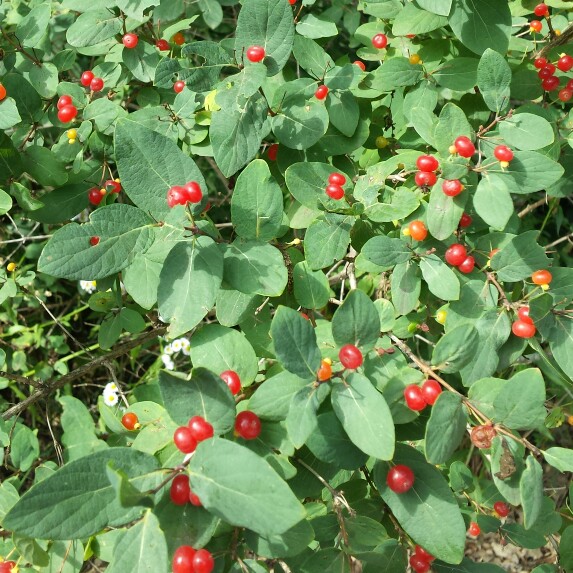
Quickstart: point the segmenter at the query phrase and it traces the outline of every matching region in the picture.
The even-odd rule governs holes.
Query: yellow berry
[[[16,263],[12,262],[11,262],[7,265],[7,269],[10,273],[11,272],[15,271],[17,267]]]
[[[77,130],[75,129],[69,129],[67,132],[67,137],[70,139],[76,139],[77,137]]]
[[[419,55],[417,54],[412,54],[409,58],[409,63],[413,65],[419,64],[421,61],[421,59]]]
[[[557,29],[555,29],[554,32],[556,36],[560,36],[562,34],[561,30]]]
[[[436,314],[435,321],[442,325],[446,323],[445,322],[447,317],[447,311],[443,310],[441,310]]]
[[[406,236],[410,236],[411,233],[409,228],[407,227],[402,230],[402,234]]]
[[[378,149],[382,149],[387,147],[389,143],[389,142],[387,138],[383,136],[378,136],[375,141],[376,146]]]
[[[456,155],[458,153],[456,148],[455,145],[451,145],[448,150],[451,155]]]
[[[100,194],[102,195],[106,195],[106,193],[107,193],[105,188],[101,188],[100,190]]]
[[[507,161],[500,161],[500,166],[503,168],[507,168],[509,166],[509,162]]]
[[[545,291],[549,290],[549,284],[544,284],[540,285],[541,289]]]
[[[114,181],[118,183],[122,183],[121,182],[120,178],[115,178]]]
[[[332,359],[328,358],[325,358],[321,361],[330,365],[332,365]]]
[[[70,138],[68,141],[69,144],[74,144],[76,141],[76,139],[74,138]]]
[[[573,415],[569,415],[567,419],[568,424],[572,426],[573,426]]]

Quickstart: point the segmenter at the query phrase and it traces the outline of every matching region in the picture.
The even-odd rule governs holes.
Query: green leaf
[[[473,0],[453,0],[452,10],[449,17],[449,24],[457,38],[468,48],[473,52],[481,55],[486,49],[490,48],[502,54],[506,53],[508,48],[512,22],[509,3],[496,0],[482,0],[478,3]]]
[[[197,181],[202,189],[206,189],[204,178],[191,157],[182,151],[174,141],[142,125],[130,120],[125,119],[118,122],[115,129],[114,145],[117,164],[123,190],[136,205],[156,218],[161,220],[168,216],[171,210],[167,204],[166,195],[172,185],[182,185],[190,181]]]
[[[524,517],[523,525],[527,529],[531,529],[537,521],[541,513],[543,498],[543,471],[542,467],[533,456],[529,455],[526,461],[526,467],[522,474],[520,481],[520,493]]]
[[[238,239],[229,245],[224,245],[224,279],[233,288],[247,294],[258,294],[266,296],[279,296],[283,292],[288,280],[287,270],[281,252],[269,244],[258,241],[243,241]]]
[[[67,42],[72,46],[76,48],[80,48],[97,45],[112,38],[121,32],[123,20],[119,17],[115,16],[113,12],[106,9],[87,11],[80,15],[68,29],[66,36]]]
[[[266,379],[256,390],[249,401],[249,409],[256,413],[259,417],[273,421],[284,420],[287,416],[292,398],[298,391],[308,385],[308,380],[304,380],[293,374],[287,371],[283,371],[278,374]]]
[[[347,137],[351,137],[355,132],[359,123],[360,110],[355,97],[349,91],[335,92],[329,94],[326,102],[330,123],[337,129]]]
[[[500,170],[496,172],[490,169],[488,172],[497,178],[503,178],[511,193],[522,194],[530,193],[545,189],[556,183],[564,175],[564,168],[558,163],[549,157],[538,152],[532,151],[515,151],[514,158],[502,174]]]
[[[279,306],[273,318],[271,326],[271,333],[277,357],[283,366],[289,371],[303,379],[314,379],[320,365],[321,357],[316,340],[316,335],[311,323],[293,309],[283,306]]]
[[[568,526],[563,532],[561,536],[559,548],[560,560],[560,565],[567,571],[573,570],[573,526]]]
[[[425,455],[429,463],[440,464],[447,462],[452,456],[466,433],[467,416],[464,410],[460,396],[451,392],[442,392],[433,406],[426,428],[425,437]]]
[[[463,559],[466,537],[466,528],[457,502],[446,481],[439,470],[426,462],[422,454],[410,447],[397,443],[393,464],[405,464],[413,470],[415,481],[413,487],[405,493],[397,494],[391,491],[386,483],[386,477],[390,467],[389,463],[377,462],[374,467],[374,481],[383,499],[388,505],[401,526],[411,538],[439,560],[454,564],[460,563]],[[436,535],[435,531],[440,531],[442,535]]]
[[[179,425],[186,425],[192,416],[201,416],[212,424],[216,435],[228,432],[234,426],[235,410],[235,404],[234,399],[226,383],[218,376],[203,368],[194,368],[191,373],[191,379],[187,380],[166,371],[161,371],[159,375],[159,386],[164,405],[171,419]]]
[[[240,10],[235,33],[236,38],[234,48],[237,59],[241,59],[244,65],[249,65],[250,61],[246,57],[246,50],[251,46],[262,46],[265,50],[266,55],[264,61],[269,76],[273,76],[279,73],[288,60],[292,49],[295,34],[294,27],[292,9],[289,4],[278,0],[245,0]]]
[[[384,460],[393,459],[395,443],[394,425],[390,411],[384,398],[366,377],[357,373],[352,373],[347,379],[347,383],[338,383],[333,385],[331,398],[333,409],[350,439],[358,448],[368,455]]]
[[[293,53],[298,65],[304,69],[309,75],[318,78],[322,77],[326,70],[334,67],[334,61],[323,49],[320,45],[311,39],[300,35],[295,35],[294,40]]]
[[[422,34],[427,33],[447,25],[448,21],[447,17],[448,13],[441,15],[418,8],[413,2],[405,5],[395,19],[392,28],[392,34],[395,36],[404,36],[408,34]]]
[[[58,88],[58,70],[55,65],[49,62],[44,62],[42,66],[34,66],[29,72],[28,77],[32,85],[42,98],[51,98],[55,96]]]
[[[421,289],[421,279],[419,275],[419,266],[409,261],[408,262],[400,263],[396,265],[391,277],[391,286],[392,302],[398,314],[403,315],[407,314],[414,309],[417,305]]]
[[[457,57],[450,60],[446,60],[437,71],[433,75],[438,85],[457,91],[467,91],[473,88],[477,83],[477,78],[478,66],[480,61],[476,58],[464,57]]]
[[[510,219],[514,212],[514,204],[503,178],[498,178],[494,181],[489,177],[485,176],[480,180],[473,196],[473,204],[477,214],[489,225],[495,229],[499,230],[503,230]]]
[[[495,420],[512,429],[534,429],[541,425],[546,416],[545,403],[546,396],[544,380],[539,369],[529,368],[519,372],[510,378],[495,398],[494,405],[496,412]]]
[[[418,4],[421,8],[439,15],[448,16],[451,10],[452,0],[418,0]]]
[[[0,190],[0,215],[4,215],[11,210],[13,204],[11,196],[3,190]]]
[[[40,222],[52,224],[66,222],[79,213],[88,206],[89,202],[85,184],[69,184],[41,196],[42,200],[43,206],[31,212],[30,217]]]
[[[253,382],[258,371],[258,362],[256,354],[249,342],[242,333],[234,329],[224,327],[218,324],[210,324],[202,327],[192,336],[190,355],[194,367],[204,367],[217,374],[227,370],[233,370],[239,375],[242,386],[248,386]]]
[[[562,472],[573,472],[573,450],[561,447],[553,447],[543,452],[545,460],[552,466]]]
[[[24,168],[20,154],[16,149],[8,136],[4,132],[0,132],[0,181],[4,183],[9,179],[18,178],[21,174]]]
[[[538,231],[532,230],[523,233],[514,237],[506,244],[501,249],[491,261],[491,268],[497,272],[498,280],[512,282],[519,281],[530,277],[534,271],[548,268],[550,262],[545,254],[545,250],[536,242],[538,235]]]
[[[337,308],[332,319],[332,336],[338,346],[352,344],[361,348],[364,353],[372,349],[378,340],[380,333],[380,320],[373,302],[364,292],[358,289],[353,289],[346,297],[342,305]]]
[[[311,270],[305,260],[296,264],[293,271],[293,283],[294,295],[298,303],[304,308],[315,309],[319,309],[323,307],[327,304],[330,297],[330,288],[328,280],[325,274],[321,270],[315,271]]]
[[[89,223],[81,224],[71,223],[56,231],[43,250],[38,263],[38,270],[42,272],[63,278],[93,280],[101,279],[122,270],[132,261],[135,255],[148,249],[153,242],[152,221],[143,211],[125,204],[114,204],[91,212]],[[101,239],[97,246],[91,246],[89,238],[96,235]]]
[[[368,261],[385,269],[390,268],[397,264],[406,262],[412,258],[413,254],[411,249],[405,241],[395,238],[391,238],[385,235],[381,235],[370,238],[362,248],[361,253]]]
[[[555,137],[553,128],[549,122],[541,116],[529,113],[517,113],[501,122],[500,121],[499,128],[500,134],[508,145],[519,150],[536,150],[547,146],[553,143]]]
[[[449,148],[454,142],[456,138],[462,135],[472,138],[472,129],[462,109],[452,103],[446,103],[440,113],[439,120],[434,132],[436,148],[445,157],[449,157]]]
[[[153,507],[154,503],[150,495],[141,492],[131,484],[127,475],[123,471],[114,469],[112,461],[106,467],[107,476],[116,494],[118,502],[125,508],[137,506],[142,507]]]
[[[296,26],[296,32],[299,34],[308,38],[315,39],[335,36],[338,32],[336,25],[332,22],[323,17],[308,13],[304,15]]]
[[[198,446],[189,466],[191,488],[199,497],[204,507],[209,511],[235,526],[246,527],[266,537],[284,532],[306,517],[306,512],[289,487],[268,463],[245,447],[227,440],[214,438],[201,442]]]
[[[450,267],[449,267],[435,254],[423,256],[420,260],[420,267],[424,281],[428,284],[429,291],[440,299],[447,300],[458,300],[460,292],[460,285],[457,277]]]
[[[119,504],[114,490],[108,479],[106,469],[109,462],[113,463],[116,469],[124,471],[133,485],[141,491],[152,489],[161,482],[162,476],[158,471],[159,466],[154,457],[130,448],[120,447],[107,449],[68,463],[56,472],[30,488],[10,510],[3,521],[3,526],[13,532],[33,538],[54,540],[83,539],[100,532],[106,526],[116,527],[134,520],[140,512],[140,508],[127,509]],[[85,512],[89,512],[89,519],[85,519]]]
[[[344,257],[350,243],[350,232],[353,221],[353,217],[332,213],[325,213],[321,218],[317,219],[310,224],[305,234],[304,247],[306,259],[311,269],[318,270],[330,265]]]
[[[443,193],[442,186],[443,180],[438,180],[437,184],[431,189],[427,213],[426,217],[428,229],[431,235],[438,240],[444,240],[451,236],[457,228],[461,217],[464,211],[464,207],[467,201],[468,195],[467,190],[455,197],[449,197]]]
[[[392,221],[404,218],[416,210],[420,203],[419,196],[403,187],[396,190],[385,193],[382,200],[370,206],[366,209],[364,214],[372,221],[379,223]]]
[[[465,324],[461,324],[449,331],[439,339],[432,353],[432,366],[445,372],[457,372],[470,361],[476,351],[478,342],[478,331],[471,325]]]
[[[569,377],[573,379],[573,353],[571,350],[573,347],[573,323],[567,316],[563,316],[559,314],[554,314],[555,324],[548,338],[551,351],[555,360],[559,366]],[[556,295],[552,289],[553,294]]]
[[[217,296],[216,307],[217,319],[221,325],[229,327],[235,326],[251,316],[260,304],[262,300],[260,295],[248,295],[232,289],[221,288]]]
[[[330,390],[327,384],[307,386],[298,391],[292,398],[286,418],[285,423],[289,437],[295,448],[301,448],[305,443],[308,438],[315,430],[317,426],[317,418],[316,413],[321,404],[328,395]]]
[[[511,69],[504,56],[488,47],[483,53],[478,66],[477,75],[477,84],[484,100],[489,109],[497,113],[504,111],[509,104],[511,80]]]
[[[161,270],[158,288],[158,305],[160,313],[169,324],[169,335],[174,338],[183,334],[198,324],[213,307],[223,274],[223,258],[217,246],[211,238],[204,236],[197,236],[191,241],[179,243],[170,251]]]
[[[46,33],[50,22],[51,14],[51,3],[43,3],[33,7],[31,11],[22,19],[18,23],[16,31],[16,36],[21,44],[26,47],[36,47]]]
[[[266,241],[277,237],[281,226],[283,211],[283,198],[279,185],[271,174],[267,163],[262,160],[254,160],[240,173],[233,191],[231,203],[231,217],[237,234],[241,237],[247,239],[255,239]]]
[[[432,568],[435,569],[436,573],[506,573],[506,570],[499,566],[491,563],[481,563],[472,561],[465,557],[460,564],[454,566],[443,563],[432,563]]]
[[[5,130],[10,128],[16,125],[22,121],[16,105],[16,101],[12,97],[8,97],[0,102],[0,129]]]
[[[395,57],[383,62],[372,75],[372,80],[368,79],[368,87],[374,90],[382,92],[389,92],[394,90],[399,87],[415,85],[419,82],[423,74],[423,69],[421,65],[412,65],[407,58],[399,57]]]
[[[57,187],[66,183],[68,179],[68,174],[64,162],[53,153],[50,149],[36,145],[33,145],[26,148],[23,153],[23,157],[25,162],[25,170],[39,183],[44,186],[52,186]]]

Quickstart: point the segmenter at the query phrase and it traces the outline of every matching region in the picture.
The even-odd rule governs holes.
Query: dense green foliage
[[[432,572],[499,573],[502,568],[465,557],[470,523],[528,551],[550,544],[559,552],[534,573],[573,571],[572,489],[566,475],[573,470],[573,262],[572,247],[573,123],[568,102],[573,95],[568,1],[550,0],[548,16],[536,16],[531,0],[298,0],[5,0],[0,3],[0,250],[0,365],[3,480],[0,486],[0,556],[18,562],[19,571],[167,573],[178,546],[205,547],[215,558],[214,572],[405,572],[418,544],[435,557]],[[214,435],[185,450],[173,433],[196,415],[211,423]],[[172,503],[174,477],[186,476],[200,503]],[[203,195],[184,206],[172,192],[194,181]],[[400,465],[411,469],[415,480],[400,493],[390,478]],[[221,377],[227,370],[239,375],[240,390]],[[263,46],[261,62],[248,49]],[[511,507],[505,518],[496,501]]]

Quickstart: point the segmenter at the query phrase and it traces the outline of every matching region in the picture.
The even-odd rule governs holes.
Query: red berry
[[[412,569],[415,573],[427,573],[430,569],[431,566],[429,562],[424,559],[416,554],[414,554],[409,558],[409,562]]]
[[[180,93],[184,90],[185,86],[186,85],[184,81],[178,80],[180,81],[176,81],[173,86],[173,89],[175,93]]]
[[[530,27],[530,31],[534,33],[538,33],[541,32],[542,28],[542,22],[541,22],[537,20],[533,20],[529,22]]]
[[[136,47],[138,43],[138,36],[134,33],[127,33],[123,36],[122,41],[124,46],[128,49],[132,49]]]
[[[182,32],[177,32],[177,33],[173,35],[172,39],[175,44],[180,46],[184,44],[185,40],[185,38]]]
[[[124,414],[121,420],[122,425],[128,430],[133,431],[131,430],[137,429],[137,426],[139,426],[138,416],[134,412],[129,412]]]
[[[534,14],[539,17],[547,17],[549,14],[549,10],[548,6],[544,3],[541,3],[534,7]]]
[[[90,84],[90,88],[93,92],[97,92],[102,90],[104,86],[104,82],[102,78],[96,77],[95,77],[91,80]]]
[[[186,475],[180,474],[175,476],[171,483],[170,492],[170,497],[173,503],[177,505],[186,505],[189,501],[190,488],[189,481],[189,477]]]
[[[269,146],[267,153],[268,158],[272,161],[276,161],[279,147],[278,143],[274,143]]]
[[[504,145],[498,145],[494,150],[494,156],[500,161],[510,162],[514,158],[514,154],[512,150],[508,147]]]
[[[459,195],[464,189],[463,184],[459,180],[455,179],[456,180],[445,180],[442,185],[442,189],[445,195],[452,197]]]
[[[356,346],[351,344],[347,344],[342,347],[339,352],[339,359],[343,366],[348,369],[356,369],[362,365],[363,361],[363,356],[360,350]]]
[[[545,79],[542,82],[542,88],[546,91],[551,91],[556,90],[559,86],[559,82],[560,84],[559,78],[554,76],[552,76]]]
[[[186,454],[191,453],[196,449],[197,445],[197,441],[193,433],[189,427],[184,426],[180,426],[175,430],[173,438],[176,446],[180,451]]]
[[[552,280],[552,274],[547,270],[537,270],[532,275],[532,282],[537,285],[550,284]]]
[[[458,265],[458,270],[464,274],[468,274],[472,272],[475,266],[475,260],[473,256],[469,256],[465,258],[465,259],[462,263]]]
[[[434,561],[435,557],[419,545],[416,545],[415,548],[414,553],[417,555],[421,558],[429,562],[430,563]]]
[[[292,5],[294,5],[296,2],[296,0],[289,0],[289,4]]]
[[[540,69],[544,68],[547,64],[548,63],[546,58],[542,57],[541,57],[534,59],[534,67],[538,69]]]
[[[558,97],[561,101],[566,102],[570,100],[573,96],[573,91],[569,89],[563,89],[559,91],[558,96]]]
[[[12,573],[16,570],[16,566],[17,566],[16,562],[9,560],[11,561],[8,561],[0,562],[0,573]]]
[[[404,397],[407,405],[411,410],[416,411],[420,411],[424,409],[427,404],[424,398],[421,387],[414,384],[409,384],[404,390]]]
[[[439,166],[439,162],[435,157],[428,155],[423,155],[417,158],[416,164],[419,170],[427,172],[432,172],[437,170]]]
[[[172,186],[169,190],[167,194],[167,202],[169,207],[172,208],[177,205],[185,205],[188,200],[187,196],[187,192],[184,187],[178,186]]]
[[[533,337],[536,333],[536,328],[534,324],[522,320],[518,320],[512,323],[512,331],[514,335],[520,338],[528,339]]]
[[[168,41],[164,39],[158,39],[155,44],[157,48],[161,51],[169,51],[170,49],[170,45]]]
[[[541,68],[538,73],[538,77],[541,79],[545,79],[550,77],[554,75],[556,70],[556,66],[551,63],[546,63],[546,65]]]
[[[193,566],[193,559],[196,553],[195,549],[187,545],[179,546],[173,555],[172,568],[173,573],[194,573]]]
[[[528,306],[524,306],[518,309],[518,316],[521,321],[531,324],[534,324],[533,321],[530,317],[530,307]]]
[[[186,195],[187,201],[191,203],[199,203],[203,197],[203,193],[199,184],[194,181],[192,181],[185,184],[184,188]]]
[[[382,49],[386,47],[388,43],[388,39],[386,35],[382,33],[380,33],[375,35],[372,39],[372,44],[375,48],[380,49]]]
[[[475,145],[472,142],[472,140],[464,135],[460,135],[454,142],[454,146],[456,150],[460,156],[468,158],[472,156],[476,151]]]
[[[71,96],[67,95],[62,95],[58,100],[57,105],[57,109],[60,110],[64,107],[67,106],[72,105],[72,100]]]
[[[95,78],[93,72],[88,70],[88,71],[83,72],[80,78],[80,82],[83,86],[87,87],[90,86],[91,81]]]
[[[400,494],[407,492],[413,486],[415,479],[413,471],[408,466],[402,465],[393,466],[388,473],[386,480],[388,487],[394,492]]]
[[[501,517],[507,517],[510,511],[508,505],[503,502],[499,501],[495,503],[494,502],[493,508],[496,513]]]
[[[466,228],[471,225],[471,224],[473,220],[471,216],[465,213],[464,212],[462,216],[460,219],[459,226],[462,228]]]
[[[213,558],[210,552],[205,549],[201,549],[195,552],[193,559],[193,573],[211,573],[214,568],[215,563]]]
[[[97,187],[92,187],[88,192],[88,199],[91,204],[95,205],[99,205],[101,202],[105,194],[101,192],[101,189]]]
[[[325,85],[320,85],[316,90],[314,96],[315,94],[316,99],[320,100],[324,100],[327,96],[329,91],[329,88]]]
[[[336,172],[335,173],[331,173],[328,178],[328,183],[342,186],[346,184],[346,178],[342,173]]]
[[[240,378],[236,372],[232,370],[228,370],[221,373],[220,376],[228,386],[230,390],[233,395],[237,395],[241,389],[241,385]]]
[[[433,406],[436,401],[438,397],[442,392],[442,389],[440,385],[437,381],[432,379],[427,379],[424,383],[421,390],[424,399],[427,405]]]
[[[98,236],[92,236],[89,241],[91,246],[95,246],[99,244],[100,240],[100,237]]]
[[[428,187],[433,186],[437,182],[437,178],[436,174],[432,172],[422,171],[417,171],[415,177],[415,182],[418,187]]]
[[[339,185],[334,184],[330,184],[326,187],[325,191],[327,195],[333,199],[338,200],[342,199],[344,196],[344,189]]]
[[[256,438],[260,435],[261,429],[261,422],[258,416],[254,412],[248,411],[244,411],[237,414],[235,422],[235,434],[247,440],[251,440]]]
[[[454,145],[456,149],[458,154],[462,157],[469,158],[475,154],[476,150],[474,145],[468,137],[464,136],[460,136],[455,140]]]
[[[194,416],[189,420],[188,425],[194,438],[198,442],[203,441],[214,436],[214,432],[213,426],[203,418],[199,416]]]
[[[453,266],[457,266],[461,264],[465,260],[467,256],[467,250],[462,244],[456,243],[449,247],[446,251],[445,255],[445,259],[447,263]]]
[[[417,241],[421,241],[425,240],[428,234],[428,230],[423,222],[419,220],[416,220],[409,223],[408,227],[410,235],[413,239]]]
[[[356,65],[363,71],[367,70],[365,65],[364,62],[360,61],[361,60],[357,60],[353,62]]]
[[[64,106],[59,110],[57,115],[59,120],[63,123],[67,123],[73,120],[77,115],[78,111],[75,106],[70,104]]]
[[[120,193],[121,189],[121,183],[118,181],[110,179],[105,181],[103,186],[108,192],[117,194]]]
[[[189,502],[193,505],[197,507],[202,507],[202,504],[200,498],[194,493],[190,489],[189,498]]]
[[[468,530],[469,535],[475,537],[479,536],[481,532],[481,529],[479,525],[475,522],[471,522],[469,527]]]
[[[260,62],[264,59],[266,54],[265,49],[261,46],[252,46],[247,49],[246,54],[248,60],[252,62]]]
[[[558,67],[560,71],[566,72],[570,71],[573,67],[573,57],[569,55],[565,54],[559,58],[559,59],[557,63],[557,69]]]
[[[565,89],[572,91],[573,91],[573,79],[570,79],[567,83]]]

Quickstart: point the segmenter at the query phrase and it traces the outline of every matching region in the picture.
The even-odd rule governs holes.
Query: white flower
[[[190,354],[190,346],[186,346],[188,347],[183,347],[182,352],[184,355],[189,356]]]
[[[104,392],[103,397],[104,397],[104,401],[108,406],[112,407],[118,404],[118,394],[114,392]]]
[[[172,346],[172,344],[168,344],[164,349],[164,354],[169,356],[173,354],[174,350]]]
[[[175,366],[173,361],[169,355],[167,355],[163,354],[161,358],[164,365],[166,369],[170,370],[174,370]]]
[[[175,366],[173,362],[172,361],[168,363],[165,363],[165,368],[168,370],[174,370],[175,368]]]
[[[179,341],[181,342],[182,348],[183,349],[187,349],[187,351],[190,347],[190,342],[188,339],[184,338],[180,338]]]
[[[104,393],[107,392],[114,392],[114,393],[118,392],[118,390],[117,386],[114,382],[110,382],[108,383],[107,383],[104,389]]]
[[[181,351],[182,347],[181,340],[179,339],[175,339],[171,344],[171,345],[173,352],[177,352]]]
[[[80,279],[79,284],[80,289],[89,294],[91,294],[96,291],[96,281],[89,281],[81,280]]]

